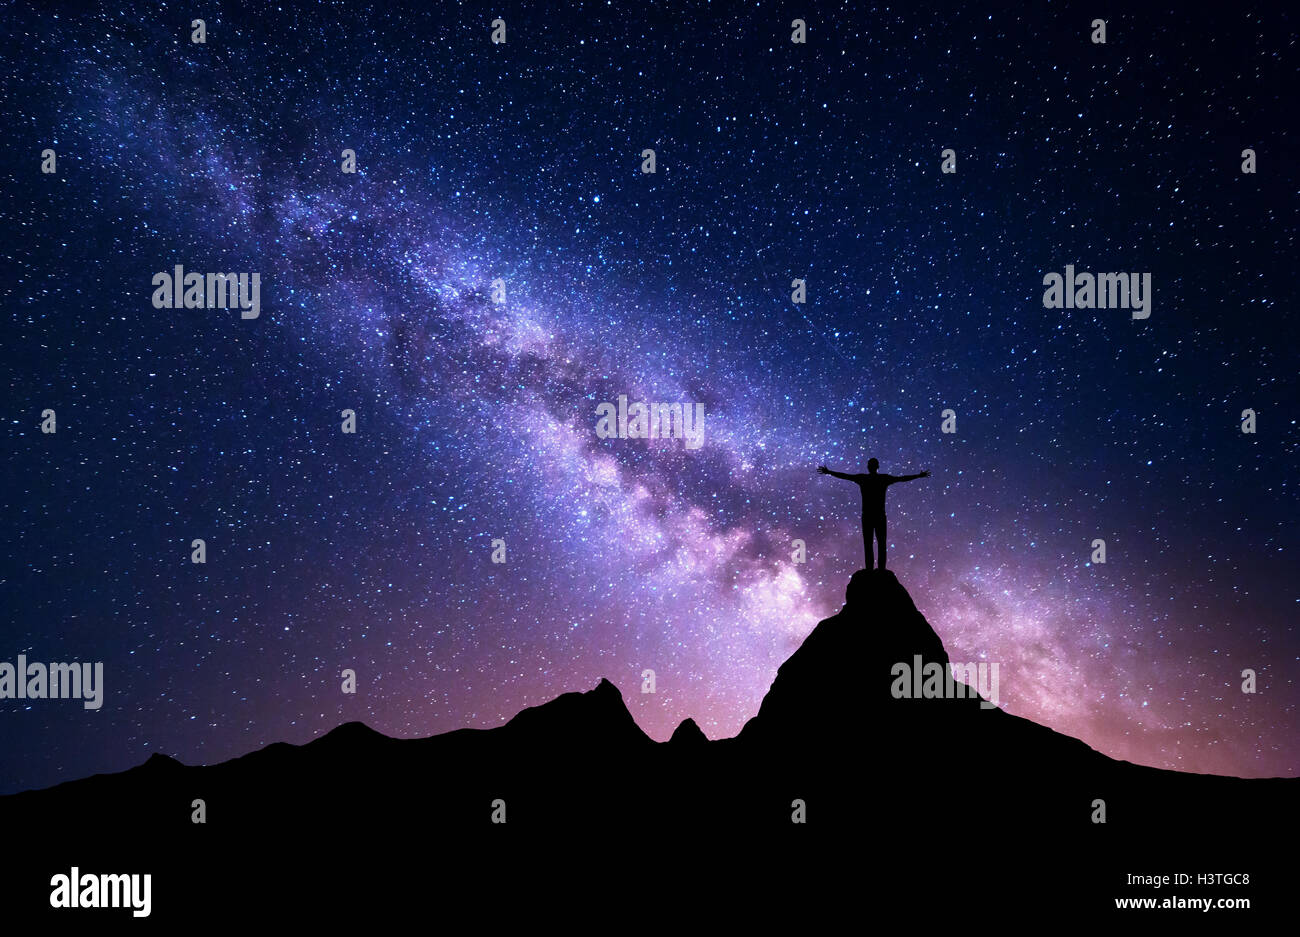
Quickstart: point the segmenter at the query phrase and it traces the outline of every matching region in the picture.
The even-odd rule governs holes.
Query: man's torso
[[[888,475],[879,473],[858,476],[855,480],[859,486],[862,497],[862,517],[883,518],[885,512],[885,496],[886,490],[893,478]]]

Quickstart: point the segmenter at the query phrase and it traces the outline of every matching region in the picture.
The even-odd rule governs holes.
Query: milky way
[[[94,713],[64,702],[4,700],[4,791],[131,767],[155,751],[209,764],[278,740],[302,743],[352,718],[405,738],[503,722],[521,708],[611,678],[645,731],[662,740],[688,715],[712,738],[731,736],[755,712],[780,663],[838,606],[863,554],[855,486],[815,474],[815,467],[933,473],[889,492],[890,563],[957,661],[1000,661],[1002,706],[1135,763],[1248,776],[1296,774],[1296,554],[1295,135],[1282,95],[1295,83],[1295,33],[1283,23],[1229,10],[1212,29],[1166,16],[1113,18],[1105,46],[1088,41],[1092,11],[946,18],[888,8],[808,11],[809,43],[790,43],[791,14],[754,4],[676,14],[575,5],[552,15],[528,6],[485,9],[213,8],[204,45],[190,43],[190,8],[100,7],[82,15],[11,11],[4,50],[6,417],[2,659],[105,661],[106,704]],[[1152,272],[1153,314],[1137,322],[1124,310],[1043,308],[1043,275],[1066,268]],[[152,307],[150,277],[179,263],[192,270],[261,272],[262,314]],[[705,406],[705,444],[597,437],[596,406],[622,396]],[[190,564],[191,539],[207,541],[207,564]],[[506,44],[488,41],[495,16],[509,24]],[[1240,172],[1245,147],[1259,152],[1259,173]],[[58,412],[58,434],[40,433],[43,409]],[[1240,692],[1245,668],[1258,671],[1259,694]],[[339,692],[344,668],[357,671],[357,695]],[[44,148],[58,152],[57,174],[39,172]],[[957,152],[957,173],[941,174],[940,150]],[[808,303],[791,303],[793,279],[807,280]],[[1106,539],[1107,563],[1090,563],[1093,539]],[[1244,408],[1258,413],[1258,433],[1240,432]],[[357,174],[340,171],[342,150],[357,152]],[[341,433],[342,410],[356,411],[357,434]],[[657,173],[641,172],[643,149],[656,150]]]

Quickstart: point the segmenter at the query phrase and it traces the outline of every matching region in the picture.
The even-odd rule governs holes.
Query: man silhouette
[[[887,487],[893,484],[931,476],[927,470],[913,475],[895,476],[878,473],[878,459],[872,458],[868,461],[868,474],[849,474],[829,470],[825,465],[819,466],[818,472],[854,482],[859,486],[862,497],[862,521],[864,546],[867,569],[872,567],[871,535],[874,531],[878,550],[878,568],[886,569],[886,533],[885,496]]]

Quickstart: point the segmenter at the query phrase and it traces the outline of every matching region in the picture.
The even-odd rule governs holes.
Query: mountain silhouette
[[[708,742],[707,737],[694,721],[688,717],[675,729],[668,743],[675,748],[696,749]]]
[[[352,721],[301,747],[278,743],[216,766],[188,766],[158,753],[136,768],[0,798],[0,830],[30,858],[11,872],[6,908],[36,913],[49,894],[49,877],[74,865],[103,872],[153,871],[155,915],[177,920],[211,919],[215,893],[243,902],[321,911],[368,900],[372,889],[398,905],[436,888],[439,902],[492,908],[494,914],[527,915],[517,900],[581,890],[586,908],[599,899],[642,906],[661,890],[709,888],[770,922],[787,913],[806,923],[807,906],[776,901],[773,893],[841,900],[860,892],[894,904],[996,900],[1081,915],[1125,893],[1125,872],[1240,871],[1251,838],[1295,834],[1300,779],[1243,779],[1159,770],[1109,758],[1076,740],[992,706],[946,675],[939,698],[899,698],[896,665],[937,664],[949,674],[945,646],[891,571],[861,570],[849,582],[844,609],[818,624],[779,670],[757,713],[734,738],[711,740],[688,718],[664,744],[645,736],[610,681],[525,709],[497,729],[462,729],[423,739],[397,740]],[[1254,894],[1281,887],[1258,868]],[[195,798],[205,801],[206,823],[191,822]],[[1104,801],[1105,823],[1095,823],[1097,801]]]

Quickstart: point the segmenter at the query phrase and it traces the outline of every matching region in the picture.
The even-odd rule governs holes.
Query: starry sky
[[[857,488],[815,468],[934,473],[889,492],[890,564],[957,661],[999,661],[1002,706],[1142,765],[1255,777],[1298,773],[1297,466],[1295,15],[1232,4],[1202,18],[1185,8],[1107,14],[1094,5],[954,12],[914,5],[741,3],[654,9],[628,4],[338,4],[82,4],[6,11],[1,61],[5,443],[0,458],[0,660],[104,661],[105,705],[91,713],[75,701],[0,701],[0,793],[128,768],[156,752],[213,764],[278,740],[301,744],[350,719],[402,738],[500,724],[522,708],[611,678],[642,728],[662,740],[688,715],[712,738],[731,736],[753,715],[780,664],[820,620],[835,612],[862,557]],[[190,271],[260,271],[262,312],[153,308],[151,277],[179,263]],[[618,397],[705,405],[704,444],[596,437],[595,407]],[[1151,318],[1115,309],[1044,309],[1043,276],[1077,269],[1152,273]],[[807,18],[808,43],[790,43],[793,18]],[[207,44],[189,42],[193,17],[206,18]],[[1259,694],[1240,692],[1244,668],[1258,671]],[[1107,17],[1107,43],[1089,41],[1094,17]],[[207,564],[189,562],[193,538],[207,541]],[[1094,538],[1107,540],[1107,564],[1089,562]],[[807,303],[791,303],[792,279],[807,279]],[[1240,172],[1244,148],[1257,150],[1258,173]],[[57,434],[39,431],[44,408],[57,411]],[[358,693],[341,693],[342,669],[356,670]],[[57,173],[39,172],[44,148],[57,151]],[[1243,409],[1257,411],[1258,433],[1241,433]],[[341,433],[342,410],[357,412],[357,434]],[[506,20],[506,43],[489,41],[494,17]],[[940,173],[942,149],[956,151],[956,173]],[[641,173],[643,149],[656,150],[657,173]],[[655,670],[657,693],[641,694],[642,670]],[[357,173],[341,172],[343,149],[356,150]]]

